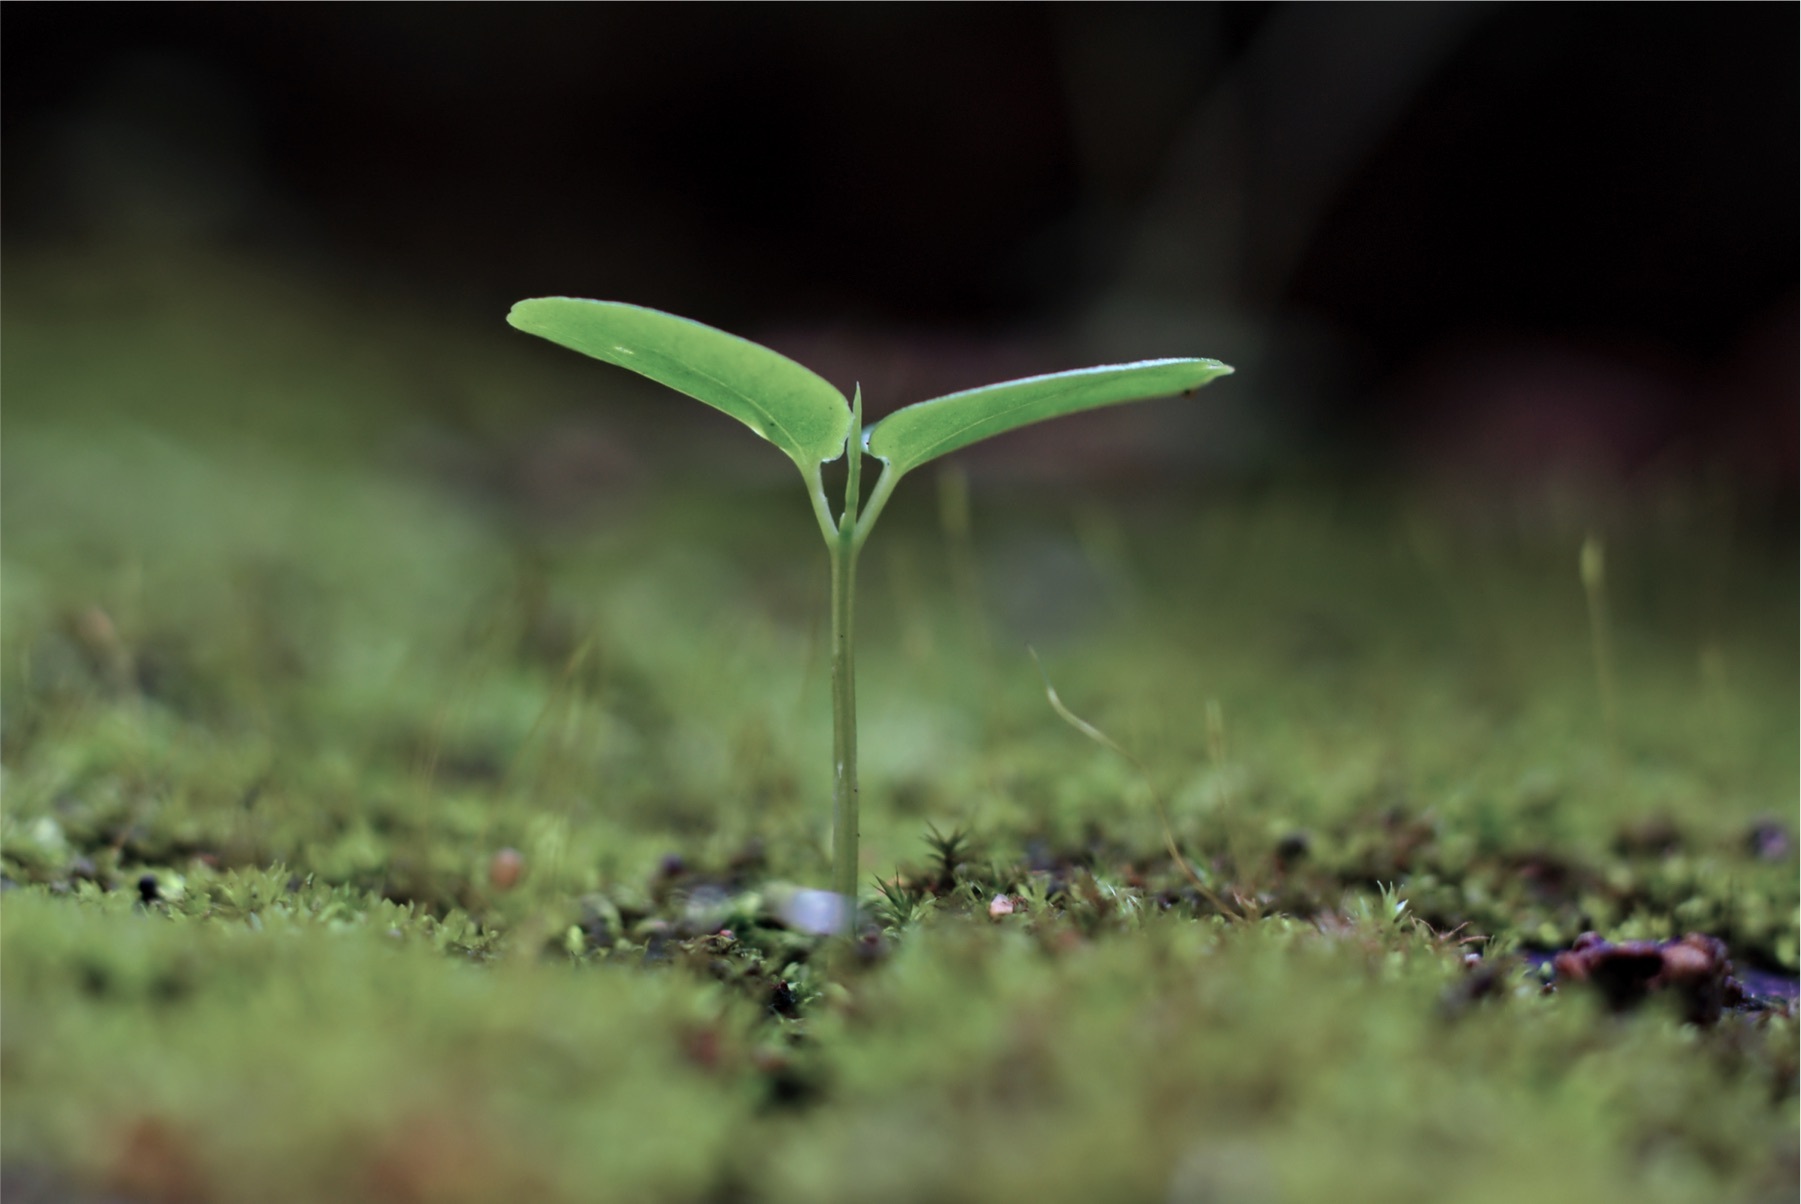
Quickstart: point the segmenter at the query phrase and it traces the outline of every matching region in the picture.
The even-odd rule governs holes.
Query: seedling
[[[849,403],[834,386],[805,367],[763,346],[681,317],[629,304],[562,297],[521,300],[508,313],[511,325],[592,357],[627,368],[734,416],[791,457],[801,474],[830,557],[831,574],[833,749],[833,881],[847,924],[854,919],[858,870],[858,794],[854,643],[855,579],[858,555],[899,480],[907,473],[944,454],[1029,423],[1092,408],[1192,391],[1233,369],[1209,358],[1162,359],[1088,368],[998,383],[905,406],[865,429],[859,385]],[[842,455],[851,446],[843,505],[835,520],[822,483],[822,465]],[[883,465],[866,504],[862,498],[861,463],[865,453]]]

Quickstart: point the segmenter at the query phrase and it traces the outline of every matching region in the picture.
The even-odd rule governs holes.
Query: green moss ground
[[[1660,1002],[1614,1017],[1584,990],[1548,992],[1529,958],[1593,928],[1615,939],[1718,935],[1742,966],[1792,975],[1797,964],[1796,581],[1793,548],[1741,522],[1725,489],[1463,509],[1300,485],[1215,496],[977,490],[973,536],[945,528],[928,478],[900,494],[864,557],[860,655],[867,901],[884,926],[830,982],[816,943],[779,920],[792,889],[826,884],[829,801],[823,549],[781,457],[694,405],[699,443],[675,458],[642,407],[688,406],[506,332],[443,330],[368,299],[230,265],[26,261],[8,266],[1,606],[0,1148],[9,1188],[159,1200],[494,1199],[1792,1200],[1798,1161],[1794,1005],[1761,1006],[1698,1030]],[[1604,532],[1619,719],[1609,739],[1575,552],[1588,529]],[[1051,712],[1023,645],[1034,642],[1067,702],[1136,753],[1144,773],[1081,738]],[[1153,791],[1211,896],[1195,890],[1165,852]],[[518,850],[524,875],[504,891],[492,876],[499,851]],[[934,852],[931,832],[967,835],[956,854]],[[560,407],[591,395],[594,425]]]

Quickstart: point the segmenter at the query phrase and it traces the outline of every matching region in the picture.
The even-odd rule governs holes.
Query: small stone
[[[778,914],[791,929],[811,935],[830,935],[843,931],[848,923],[850,910],[844,897],[833,892],[814,889],[798,889],[778,905]]]
[[[1789,854],[1794,844],[1786,829],[1779,823],[1773,820],[1765,820],[1755,824],[1747,835],[1746,843],[1750,852],[1760,860],[1771,861],[1781,860]]]
[[[1008,915],[1013,914],[1017,906],[1015,902],[1010,896],[1004,894],[995,896],[991,901],[988,910],[991,918],[998,918]]]
[[[488,869],[489,882],[495,889],[503,892],[512,890],[520,881],[524,872],[524,859],[517,849],[509,847],[500,850],[492,856]]]

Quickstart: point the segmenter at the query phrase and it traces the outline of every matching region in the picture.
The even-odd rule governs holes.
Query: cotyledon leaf
[[[686,318],[631,304],[563,297],[522,300],[513,306],[507,319],[512,326],[593,357],[629,369],[727,413],[784,451],[806,472],[842,454],[852,421],[849,403],[835,387],[809,369],[768,348]]]
[[[1234,370],[1212,359],[1186,358],[1153,360],[1088,368],[1020,379],[968,390],[913,404],[896,411],[869,428],[863,442],[869,453],[887,462],[897,474],[985,438],[1041,420],[1108,405],[1154,398],[1190,391]]]

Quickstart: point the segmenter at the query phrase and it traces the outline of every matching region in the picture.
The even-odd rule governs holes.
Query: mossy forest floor
[[[1792,1201],[1797,1177],[1796,568],[1791,534],[1758,534],[1726,487],[1477,509],[1294,484],[1203,494],[977,488],[966,532],[924,475],[899,494],[865,553],[859,614],[867,935],[838,958],[788,923],[797,890],[826,884],[829,813],[824,550],[785,462],[720,416],[506,331],[448,331],[384,305],[235,265],[13,259],[6,300],[0,977],[4,1192],[12,1200],[1422,1201]],[[1548,983],[1544,957],[1591,929],[1614,941],[1719,937],[1753,996],[1709,1025],[1686,1023],[1675,991],[1614,1012],[1591,986]],[[1591,529],[1604,540],[1612,706],[1600,691],[1576,549]],[[1081,737],[1047,705],[1029,640],[1068,704],[1132,752],[1142,770]],[[700,443],[674,449],[645,410],[683,406]],[[1198,882],[1167,851],[1158,800]]]

